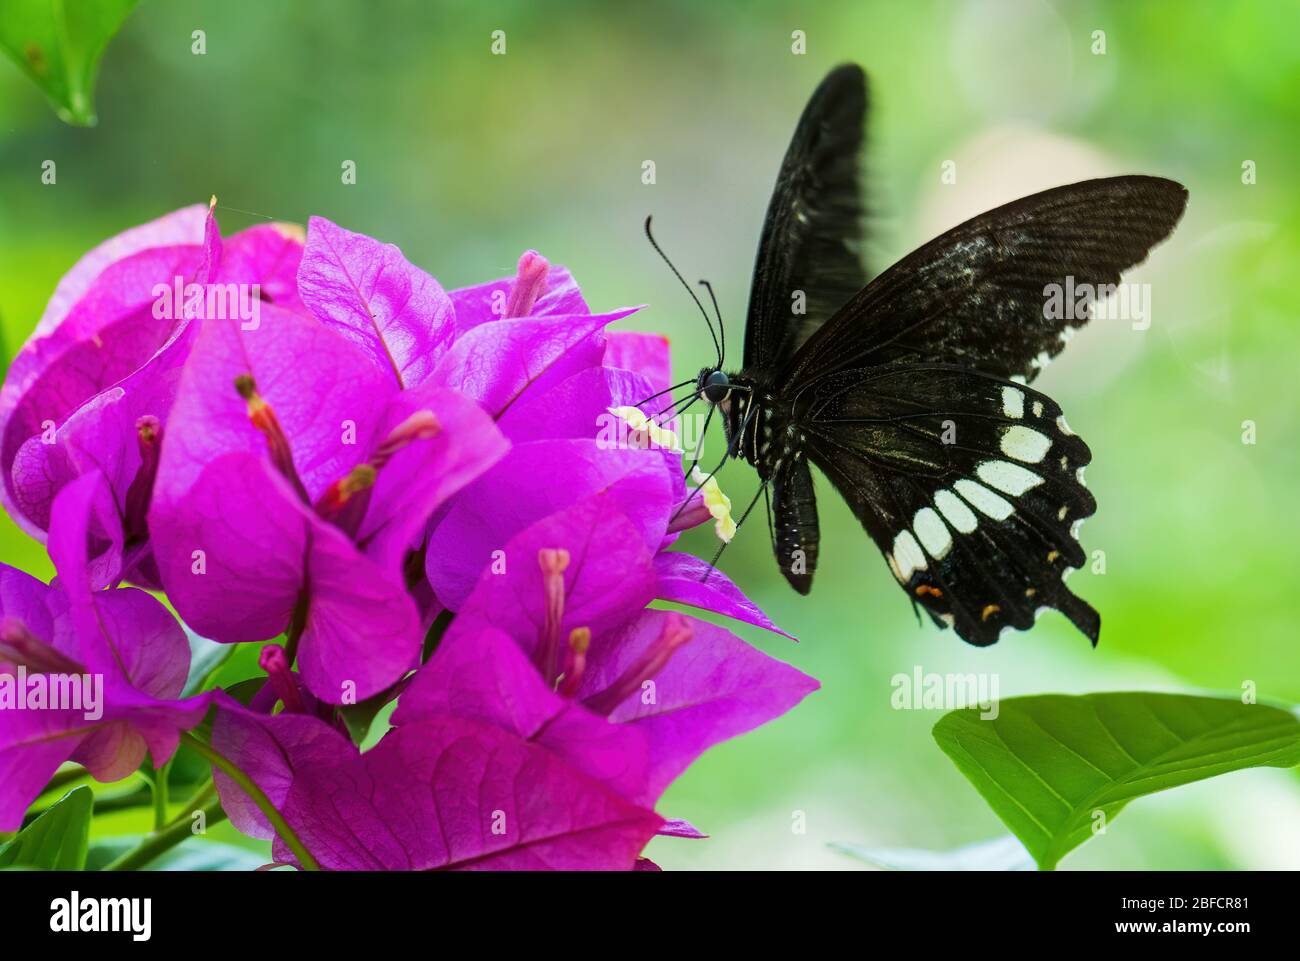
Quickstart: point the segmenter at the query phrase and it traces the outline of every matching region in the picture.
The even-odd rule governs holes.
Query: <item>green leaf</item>
[[[159,856],[141,869],[147,871],[251,871],[269,862],[269,857],[249,849],[196,837],[187,839]],[[85,865],[87,870],[97,871],[137,846],[143,839],[143,835],[126,835],[98,840],[90,846]]]
[[[932,851],[923,849],[881,848],[836,842],[829,846],[846,854],[884,869],[910,871],[1010,871],[1033,870],[1034,862],[1022,843],[1014,836],[1005,836],[946,851]]]
[[[59,117],[70,124],[92,126],[96,121],[93,103],[94,86],[100,60],[109,41],[139,0],[6,0],[0,8],[0,46],[45,94],[54,106]]]
[[[181,698],[187,698],[202,691],[207,680],[235,653],[236,645],[219,643],[200,636],[188,628],[184,627],[191,653],[190,667]]]
[[[15,837],[0,848],[0,868],[23,867],[50,870],[81,870],[85,864],[88,846],[89,825],[93,808],[94,795],[90,788],[82,786],[70,792],[21,831]]]
[[[107,790],[102,790],[95,797],[94,811],[97,815],[128,810],[148,805],[152,802],[152,792],[150,784],[141,782],[137,777],[128,781],[118,782],[118,784],[128,784],[128,790],[114,790],[118,785],[113,785]],[[56,805],[52,804],[46,807],[29,811],[24,821],[29,825]]]
[[[1052,869],[1064,855],[1090,837],[1096,824],[1107,825],[1129,801],[1152,793],[1240,769],[1259,766],[1289,767],[1300,763],[1300,718],[1276,707],[1208,697],[1134,692],[1074,696],[1048,695],[1002,700],[996,719],[982,720],[978,709],[958,710],[943,716],[932,731],[938,743],[1033,856],[1041,869]]]
[[[359,746],[366,740],[376,719],[397,696],[404,685],[399,681],[382,691],[361,702],[341,707],[340,713],[355,744]]]

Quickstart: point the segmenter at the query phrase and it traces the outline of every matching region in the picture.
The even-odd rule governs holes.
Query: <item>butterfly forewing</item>
[[[863,287],[867,280],[858,249],[862,236],[863,205],[859,180],[859,156],[863,142],[867,95],[865,74],[857,65],[844,65],[830,72],[813,95],[799,121],[781,167],[767,211],[754,270],[745,337],[744,365],[749,370],[772,369],[783,363],[814,330]]]
[[[1059,608],[1095,643],[1100,628],[1097,613],[1065,587],[1063,575],[1085,563],[1078,537],[1079,522],[1094,512],[1096,503],[1083,483],[1082,470],[1091,457],[1087,445],[1066,426],[1059,407],[1047,396],[1010,381],[958,367],[903,365],[889,368],[853,369],[826,378],[806,394],[807,452],[837,488],[883,553],[902,588],[940,623],[952,626],[964,640],[979,645],[992,644],[1004,628],[1027,629],[1043,607]]]
[[[972,218],[906,256],[868,284],[813,335],[782,369],[780,380],[801,385],[835,370],[896,362],[933,362],[958,364],[1006,377],[1019,376],[1031,381],[1045,362],[1062,350],[1070,329],[1084,321],[1047,309],[1049,285],[1118,285],[1121,272],[1143,261],[1151,247],[1169,235],[1185,208],[1187,189],[1170,180],[1143,176],[1127,176],[1075,183],[1026,197]]]

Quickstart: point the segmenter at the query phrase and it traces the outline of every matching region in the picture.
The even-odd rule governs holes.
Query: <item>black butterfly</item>
[[[811,96],[784,159],[765,219],[753,277],[741,371],[724,372],[725,340],[718,344],[718,361],[694,380],[692,400],[702,397],[721,413],[728,442],[727,457],[741,456],[757,469],[764,497],[770,489],[769,520],[777,562],[789,583],[802,594],[810,592],[820,540],[811,463],[829,478],[882,552],[912,602],[975,646],[992,644],[1004,628],[1027,629],[1042,608],[1059,608],[1095,645],[1101,621],[1096,611],[1066,587],[1063,577],[1086,562],[1077,527],[1096,507],[1081,475],[1090,450],[1067,426],[1055,401],[1026,385],[1063,346],[1072,328],[1044,309],[1048,284],[1113,284],[1171,232],[1185,208],[1187,189],[1169,180],[1137,175],[1093,180],[1044,191],[982,214],[944,233],[868,282],[858,251],[863,211],[857,168],[867,103],[865,75],[850,64],[833,70]]]

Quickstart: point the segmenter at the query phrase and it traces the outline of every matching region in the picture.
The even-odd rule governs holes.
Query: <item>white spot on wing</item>
[[[1003,432],[1000,445],[1003,453],[1012,458],[1027,463],[1038,463],[1043,459],[1051,445],[1051,438],[1040,432],[1021,425],[1015,425],[1008,428]]]
[[[904,530],[896,536],[893,547],[892,556],[894,571],[900,582],[905,583],[909,580],[914,571],[927,569],[927,562],[925,556],[915,538],[910,531]]]
[[[1004,499],[977,482],[964,478],[957,481],[954,486],[958,493],[967,501],[984,514],[996,520],[1006,520],[1014,511],[1013,506]]]
[[[926,506],[915,513],[913,526],[917,537],[931,557],[941,561],[946,556],[953,544],[951,533],[942,519],[933,509]]]
[[[977,467],[976,474],[985,483],[999,491],[1014,496],[1020,496],[1044,481],[1041,477],[1016,464],[1001,460],[981,462]]]
[[[1023,418],[1025,396],[1023,392],[1013,387],[1005,386],[1002,389],[1002,402],[1004,416],[1015,419]]]
[[[1056,420],[1057,428],[1066,436],[1073,436],[1074,432],[1069,427],[1063,415],[1059,415]]]
[[[954,528],[965,535],[974,531],[977,526],[977,518],[965,503],[953,493],[946,489],[940,489],[934,496],[935,503],[941,513]]]
[[[1043,417],[1044,406],[1041,401],[1035,401],[1032,406],[1033,413],[1035,417]]]

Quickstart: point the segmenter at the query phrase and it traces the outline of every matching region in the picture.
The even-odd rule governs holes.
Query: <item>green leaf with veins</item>
[[[1149,794],[1245,768],[1262,766],[1289,767],[1300,764],[1300,719],[1285,709],[1211,697],[1133,692],[1078,696],[1046,695],[1002,700],[997,718],[983,721],[977,708],[947,713],[932,729],[936,741],[1045,870],[1053,868],[1063,856],[1093,835],[1095,824],[1107,825],[1129,801]]]

